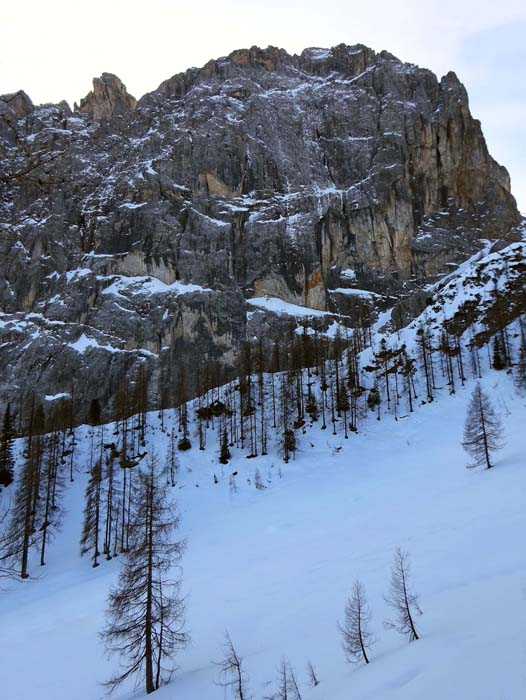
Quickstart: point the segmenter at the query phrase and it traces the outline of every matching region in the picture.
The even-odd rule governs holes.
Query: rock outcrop
[[[27,117],[34,109],[32,101],[24,91],[21,90],[17,92],[0,96],[0,114],[4,123],[4,127],[10,124],[15,124],[17,120]]]
[[[135,98],[128,93],[125,86],[117,76],[109,73],[103,73],[101,77],[93,79],[93,90],[84,98],[80,102],[78,111],[89,116],[91,118],[99,121],[104,119],[108,120],[115,116],[129,116],[130,112],[135,109],[137,102]]]
[[[34,107],[24,93],[0,98],[0,112],[10,109],[10,123],[0,119],[1,197],[0,343],[1,399],[15,401],[16,394],[31,387],[41,396],[74,390],[85,401],[95,396],[109,402],[122,375],[144,361],[152,372],[171,376],[181,364],[195,374],[200,360],[215,360],[228,366],[242,338],[281,332],[282,323],[275,311],[247,306],[246,298],[267,296],[314,309],[330,325],[334,314],[351,326],[362,303],[384,307],[399,302],[404,316],[420,311],[424,287],[480,248],[482,239],[515,239],[520,220],[506,170],[489,156],[479,122],[471,116],[465,89],[452,72],[439,81],[432,72],[364,47],[340,45],[331,49],[312,48],[295,57],[278,48],[240,50],[174,77],[136,103],[116,76],[104,74],[73,114],[65,104]]]

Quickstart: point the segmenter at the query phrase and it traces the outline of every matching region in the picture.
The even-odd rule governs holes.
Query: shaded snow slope
[[[490,371],[482,381],[497,402],[506,427],[506,444],[491,471],[468,470],[460,442],[466,406],[473,383],[453,397],[444,395],[406,419],[369,419],[347,440],[313,426],[301,439],[296,461],[285,465],[275,453],[252,461],[235,454],[222,479],[215,440],[209,435],[207,451],[182,454],[178,487],[174,489],[182,514],[182,531],[189,541],[184,560],[184,589],[188,595],[187,616],[193,644],[178,657],[180,669],[173,681],[154,696],[160,700],[216,700],[228,696],[215,684],[223,634],[226,627],[245,662],[254,699],[271,694],[277,663],[286,654],[300,678],[304,700],[442,700],[447,697],[480,700],[515,700],[525,696],[526,551],[523,543],[526,523],[525,399],[517,394],[507,375]],[[98,683],[111,675],[117,659],[106,660],[97,635],[103,624],[106,594],[118,571],[119,561],[104,562],[95,570],[77,553],[85,475],[82,469],[67,494],[65,525],[50,549],[41,580],[14,584],[0,598],[0,647],[3,663],[2,697],[6,700],[95,700],[104,694]],[[412,644],[381,625],[388,612],[384,602],[393,550],[399,545],[411,552],[413,580],[424,614],[417,622],[423,639]],[[346,665],[337,627],[355,576],[364,582],[373,612],[373,627],[378,640],[368,667]],[[322,681],[315,690],[305,686],[305,664],[311,659]],[[150,440],[163,455],[167,437],[154,428],[153,413]],[[228,474],[238,469],[238,492],[229,490]],[[267,489],[254,489],[254,472],[259,468]],[[141,687],[136,697],[130,688],[116,693],[115,698],[143,697]],[[220,476],[220,484],[213,484],[213,474]]]

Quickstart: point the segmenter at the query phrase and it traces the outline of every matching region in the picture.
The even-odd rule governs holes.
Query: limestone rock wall
[[[136,102],[116,76],[105,72],[73,112],[67,104],[34,106],[24,92],[0,97],[0,311],[0,399],[14,401],[18,392],[31,388],[42,396],[74,388],[85,402],[99,393],[108,403],[122,374],[145,362],[155,377],[163,366],[172,373],[182,364],[196,374],[196,357],[229,363],[247,331],[247,297],[268,295],[318,310],[355,316],[357,297],[340,292],[347,287],[368,290],[386,306],[399,299],[404,309],[417,308],[422,288],[478,249],[481,239],[514,239],[520,220],[506,170],[489,156],[479,122],[471,116],[465,89],[452,72],[439,80],[429,71],[361,46],[338,46],[331,49],[307,49],[297,57],[273,47],[245,49],[173,77]],[[271,317],[258,321],[268,336],[281,331]]]

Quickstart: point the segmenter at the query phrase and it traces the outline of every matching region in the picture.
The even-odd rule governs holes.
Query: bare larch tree
[[[318,678],[316,670],[312,662],[310,660],[307,664],[308,685],[312,688],[316,687],[320,682]]]
[[[228,632],[225,632],[224,653],[223,659],[218,664],[221,675],[223,679],[220,684],[226,688],[230,688],[232,692],[232,697],[236,700],[249,700],[250,697],[248,689],[248,678],[246,673],[243,668],[243,659],[237,652],[235,648]]]
[[[363,660],[367,665],[369,662],[367,651],[374,643],[374,638],[369,629],[369,626],[372,616],[366,597],[364,588],[360,581],[356,580],[354,583],[351,595],[348,599],[346,605],[344,622],[339,626],[342,637],[342,644],[347,660],[351,663],[357,663]]]
[[[129,544],[116,586],[110,592],[106,627],[102,633],[108,652],[120,654],[125,660],[122,673],[113,677],[106,685],[110,692],[132,675],[144,681],[148,695],[169,679],[173,671],[173,662],[166,665],[166,661],[171,661],[176,651],[188,644],[189,638],[184,629],[184,602],[180,594],[181,579],[168,579],[169,574],[176,571],[186,543],[174,541],[173,532],[178,525],[178,517],[174,516],[174,504],[168,501],[165,486],[161,484],[155,459],[152,455],[146,470],[140,471],[134,486]]]
[[[92,565],[94,568],[98,566],[100,529],[101,517],[102,485],[102,471],[101,462],[98,460],[91,470],[90,478],[87,485],[85,495],[85,503],[83,527],[80,541],[81,547],[81,556],[91,553]]]
[[[478,382],[469,401],[462,445],[473,459],[473,463],[467,466],[472,467],[485,465],[488,469],[492,467],[491,458],[491,453],[503,447],[503,430],[502,423],[493,406],[489,397],[482,389]]]
[[[385,598],[386,603],[395,610],[396,616],[395,621],[387,620],[383,623],[387,629],[394,629],[401,634],[408,636],[410,641],[418,640],[419,638],[414,621],[415,614],[422,615],[422,612],[418,604],[418,596],[411,592],[409,586],[410,566],[409,555],[398,547],[395,553],[391,575],[390,591]]]
[[[277,676],[277,691],[267,698],[265,700],[302,700],[302,697],[294,670],[290,662],[285,658],[283,658],[280,663]]]

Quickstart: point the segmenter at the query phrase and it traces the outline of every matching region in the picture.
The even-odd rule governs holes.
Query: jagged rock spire
[[[116,75],[104,72],[99,78],[93,78],[93,90],[88,93],[80,102],[79,111],[86,114],[96,120],[110,119],[115,116],[123,116],[128,114],[135,109],[137,101],[133,96],[128,93],[126,87]]]

